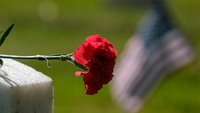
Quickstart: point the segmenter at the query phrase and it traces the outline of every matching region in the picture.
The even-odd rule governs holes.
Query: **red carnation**
[[[96,93],[102,88],[103,84],[106,84],[112,79],[113,75],[113,69],[115,64],[115,60],[117,55],[117,53],[112,44],[105,39],[101,37],[100,36],[98,33],[97,35],[93,35],[88,37],[87,38],[83,44],[75,51],[73,56],[75,61],[84,66],[88,71],[89,72],[76,72],[76,74],[77,76],[84,75],[83,78],[85,85],[86,90],[86,94],[94,94]]]

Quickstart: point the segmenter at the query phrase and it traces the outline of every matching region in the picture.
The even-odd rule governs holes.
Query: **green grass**
[[[146,8],[142,7],[112,7],[97,0],[66,0],[54,1],[57,5],[59,11],[58,16],[54,21],[45,21],[41,19],[38,12],[41,1],[39,0],[21,0],[17,1],[11,0],[0,0],[0,30],[4,29],[12,23],[15,23],[15,26],[8,38],[0,49],[1,53],[10,54],[20,54],[27,55],[36,54],[69,53],[73,52],[84,40],[85,37],[89,35],[98,33],[105,37],[114,44],[119,53],[121,52],[127,40],[133,33],[140,18],[144,13]],[[200,112],[200,83],[199,68],[200,38],[200,16],[199,12],[200,8],[200,2],[197,0],[186,1],[188,0],[176,0],[172,1],[168,1],[167,4],[173,15],[173,18],[188,39],[193,45],[197,53],[197,62],[193,65],[180,72],[171,74],[157,87],[148,100],[141,112],[142,113],[196,113]],[[89,96],[84,94],[84,88],[82,78],[74,77],[74,72],[79,69],[65,62],[55,61],[51,62],[53,69],[47,69],[45,62],[20,60],[20,61],[33,67],[54,79],[55,95],[55,113],[123,113],[120,107],[117,106],[112,99],[108,85],[103,88],[97,95]]]

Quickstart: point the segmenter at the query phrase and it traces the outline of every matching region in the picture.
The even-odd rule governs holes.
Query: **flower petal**
[[[82,72],[79,71],[75,72],[75,75],[78,76],[82,76],[87,74],[87,72]]]
[[[112,44],[98,34],[97,35],[93,35],[88,37],[87,38],[83,44],[75,51],[73,56],[76,62],[77,62],[84,66],[88,69],[88,72],[76,72],[76,76],[79,76],[84,75],[83,77],[84,85],[85,83],[86,94],[94,94],[98,92],[103,86],[105,84],[106,84],[112,79],[113,75],[113,71],[115,63],[115,60],[117,56],[117,53]]]

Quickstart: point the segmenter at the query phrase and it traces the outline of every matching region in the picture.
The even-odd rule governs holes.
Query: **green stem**
[[[76,62],[73,57],[73,53],[69,54],[64,54],[48,55],[36,55],[28,56],[14,55],[10,55],[0,54],[0,58],[4,58],[17,59],[30,59],[43,60],[47,61],[48,66],[49,68],[48,60],[57,60],[66,61],[70,62],[70,63],[75,65],[82,69],[87,70],[84,66]]]
[[[46,59],[51,60],[60,60],[64,61],[68,60],[66,61],[70,60],[71,62],[71,56],[69,55],[58,55],[60,56],[54,55],[56,56],[52,55],[51,56],[47,55],[38,55],[26,56],[14,55],[10,55],[0,54],[0,58],[4,58],[17,59],[31,59],[44,60],[48,60]]]

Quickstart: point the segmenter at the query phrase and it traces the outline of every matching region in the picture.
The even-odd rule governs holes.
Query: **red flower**
[[[76,74],[77,76],[84,75],[83,78],[86,90],[86,94],[94,94],[96,93],[102,88],[103,84],[106,84],[112,79],[113,75],[113,69],[115,64],[115,60],[117,55],[117,53],[112,44],[105,39],[101,37],[100,36],[98,33],[97,35],[93,35],[88,37],[87,38],[83,44],[75,51],[73,56],[75,61],[79,63],[84,66],[89,71],[87,72],[76,72]]]

